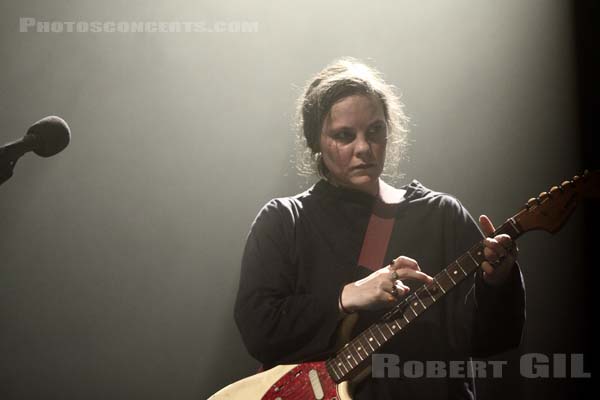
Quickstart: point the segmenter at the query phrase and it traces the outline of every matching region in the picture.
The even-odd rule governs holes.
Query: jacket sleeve
[[[248,236],[242,260],[240,280],[234,311],[235,320],[245,345],[252,356],[268,367],[278,364],[296,362],[326,351],[331,347],[331,342],[341,317],[338,307],[338,298],[342,282],[332,282],[329,290],[299,293],[296,289],[297,270],[298,266],[294,254],[295,218],[290,208],[275,199],[267,204],[261,211],[254,222]]]
[[[463,332],[469,339],[467,345],[467,350],[472,357],[486,357],[506,351],[519,346],[521,341],[525,317],[525,288],[519,264],[516,263],[508,280],[500,286],[490,286],[483,279],[481,269],[478,269],[474,277],[472,277],[470,286],[465,286],[468,290],[463,296],[465,308],[470,314],[464,321]],[[458,212],[455,220],[457,257],[461,255],[484,236],[469,213],[458,201]]]

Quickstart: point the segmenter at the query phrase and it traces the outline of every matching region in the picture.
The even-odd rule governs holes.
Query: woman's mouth
[[[375,164],[369,163],[364,163],[366,164],[361,164],[354,167],[352,169],[358,170],[362,170],[371,168],[375,166]]]

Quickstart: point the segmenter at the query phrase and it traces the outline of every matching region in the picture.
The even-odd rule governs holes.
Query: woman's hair
[[[399,163],[404,155],[407,143],[406,137],[408,130],[408,117],[404,114],[403,105],[394,91],[393,86],[385,82],[378,71],[353,58],[343,58],[332,63],[319,72],[307,85],[302,96],[298,99],[297,112],[298,131],[296,145],[297,150],[296,167],[301,175],[312,175],[316,173],[320,176],[327,177],[328,171],[322,159],[320,149],[320,137],[323,124],[333,105],[342,99],[354,95],[373,95],[381,101],[388,129],[387,136],[386,159],[383,175],[394,180],[399,176]]]

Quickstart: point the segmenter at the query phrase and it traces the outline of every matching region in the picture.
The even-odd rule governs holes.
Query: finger
[[[504,263],[508,261],[513,264],[514,260],[514,259],[511,255],[501,256],[491,250],[487,249],[484,249],[484,254],[486,258],[485,262],[489,263],[490,266],[494,269],[496,269]]]
[[[496,260],[507,256],[508,252],[500,243],[493,238],[485,238],[484,241],[485,248],[484,249],[484,253],[489,261],[496,261]]]
[[[409,287],[404,285],[400,280],[396,280],[393,286],[390,290],[386,295],[388,295],[388,293],[393,296],[393,300],[395,300],[399,297],[404,296],[410,289]]]
[[[401,293],[410,290],[410,288],[404,284],[401,280],[397,279],[398,280],[390,281],[382,281],[379,287],[380,287],[381,291],[391,293],[395,291],[397,291]]]
[[[391,270],[395,270],[401,268],[408,268],[413,270],[420,271],[420,268],[416,260],[413,259],[409,257],[403,256],[401,256],[393,260],[389,267]]]
[[[411,269],[398,269],[397,272],[398,276],[404,279],[412,279],[424,282],[425,283],[430,283],[434,280],[433,279],[432,277],[420,271],[416,271]]]
[[[396,300],[399,294],[399,290],[394,286],[393,282],[386,280],[380,283],[380,291],[378,297],[383,301],[388,301],[388,302]]]
[[[494,238],[497,242],[509,252],[515,247],[515,244],[509,235],[503,234],[499,235]]]
[[[488,261],[484,261],[481,265],[482,271],[483,269],[484,274],[491,275],[493,274],[495,270],[492,266]]]
[[[398,287],[394,287],[390,290],[389,294],[390,294],[396,298],[402,296],[403,296],[410,290],[408,287],[396,288]]]
[[[505,259],[509,261],[511,264],[515,262],[518,256],[518,249],[515,242],[507,235],[500,235],[495,238],[502,247],[506,250],[506,254]]]
[[[396,288],[401,294],[406,294],[409,290],[410,292],[410,287],[406,286],[401,280],[397,280],[393,283]]]
[[[481,215],[479,218],[479,222],[482,230],[483,232],[486,236],[490,236],[495,230],[495,229],[491,220],[485,215]]]

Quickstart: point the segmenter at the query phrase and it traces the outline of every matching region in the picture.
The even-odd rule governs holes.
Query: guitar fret
[[[381,343],[377,340],[377,338],[372,329],[372,327],[370,327],[369,330],[370,335],[370,339],[369,340],[373,339],[377,343],[378,347],[381,347]],[[376,326],[375,324],[374,326]]]
[[[467,251],[468,256],[470,257],[474,265],[477,267],[479,266],[479,264],[476,259],[472,256],[471,251]]]
[[[374,325],[376,326],[378,331],[380,332],[382,337],[384,338],[383,342],[385,343],[388,339],[383,332],[379,326],[379,324],[376,324],[378,325]]]
[[[338,360],[337,364],[339,368],[344,367],[345,371],[345,372],[340,369],[343,375],[348,373],[349,371],[344,362],[343,358],[340,358],[338,354],[338,357],[336,357]]]
[[[355,340],[355,341],[358,346],[356,349],[362,361],[363,361],[369,357],[371,355],[370,354],[365,348],[363,344],[360,339],[362,337],[358,336]]]
[[[365,355],[365,359],[369,356],[370,356],[371,353],[369,352],[364,344],[364,337],[361,335],[360,334],[357,338],[358,343],[360,344],[360,348],[361,348]]]
[[[424,309],[428,308],[427,307],[423,302],[418,295],[418,291],[417,293],[416,291],[415,296],[421,304],[423,308]]]
[[[394,334],[394,332],[387,323],[384,323],[384,324],[388,330],[389,330],[391,335],[393,336]]]
[[[338,379],[340,379],[344,376],[344,372],[342,370],[340,366],[343,364],[339,363],[339,367],[338,365],[335,366],[335,370],[340,373],[336,373],[336,374],[338,377]]]
[[[482,242],[478,243],[474,246],[468,251],[469,255],[473,258],[475,264],[478,266],[484,261],[485,261],[485,256],[483,251],[484,247]],[[474,256],[472,252],[475,252],[475,256]]]
[[[454,285],[448,275],[445,269],[444,270],[440,272],[437,276],[438,282],[443,286],[446,291],[450,290]]]
[[[402,325],[402,320],[399,318],[394,320],[398,326],[399,328],[397,329],[401,330],[407,325]]]
[[[341,377],[338,372],[337,366],[328,364],[329,368],[333,373],[336,381],[339,381]]]
[[[391,331],[392,332],[392,336],[396,334],[397,332],[396,328],[397,328],[395,323],[393,322],[395,321],[390,321],[392,322],[386,322],[386,324]]]
[[[376,351],[375,350],[375,349],[372,345],[368,338],[364,335],[364,333],[360,335],[363,339],[369,346],[370,347],[372,352]]]
[[[346,360],[342,360],[342,364],[345,370],[346,370],[345,374],[348,374],[351,370],[352,372],[352,367]]]
[[[506,222],[499,227],[493,234],[493,236],[496,236],[501,234],[505,234],[509,235],[512,239],[514,239],[520,236],[521,232],[519,228],[517,227],[516,222],[513,218],[509,218]]]
[[[406,321],[406,319],[401,319],[399,318],[395,320],[397,323],[401,328],[402,329],[408,325],[408,323],[404,321]]]
[[[460,270],[464,275],[465,276],[467,276],[468,275],[462,267],[460,263],[460,256],[458,260],[457,258],[456,264]]]
[[[383,325],[384,326],[388,329],[388,332],[389,330],[391,335],[390,337],[394,336],[394,333],[390,328],[387,323],[384,322]],[[387,337],[386,338],[387,340]]]
[[[412,307],[413,306],[408,305],[410,306],[408,308],[414,313],[415,317],[418,316],[418,315]]]
[[[446,292],[443,287],[442,287],[437,279],[434,279],[434,281],[444,294],[446,293]]]
[[[355,365],[352,365],[353,356],[352,355],[349,351],[349,344],[348,344],[342,349],[342,353],[341,353],[343,357],[345,362],[347,362],[351,370]]]
[[[337,369],[339,368],[333,368],[334,373],[335,371],[336,380],[340,382],[342,375],[343,377],[342,372]],[[338,374],[338,370],[339,372]]]
[[[358,364],[363,361],[363,359],[360,354],[356,347],[354,342],[351,342],[351,347],[350,351],[353,356],[356,355],[356,356],[354,359],[357,363]]]
[[[427,291],[428,294],[433,301],[433,302],[437,301],[437,298],[433,296],[429,290],[426,286],[424,286],[424,290]]]
[[[415,292],[411,297],[407,299],[411,304],[411,308],[415,314],[415,317],[419,314],[424,310],[425,310],[425,307],[420,305],[419,303],[418,296],[417,297]]]
[[[453,285],[456,285],[456,281],[454,281],[454,280],[447,270],[448,269],[444,269],[444,271],[449,279],[452,281]]]
[[[362,362],[365,359],[363,353],[364,353],[364,349],[361,342],[360,341],[360,336],[357,336],[357,337],[353,339],[352,344],[358,356],[361,360]]]
[[[369,356],[368,352],[365,356],[364,352],[364,348],[358,342],[359,346],[355,348],[356,351],[359,359],[359,363],[361,363]]]
[[[512,234],[508,233],[510,237],[514,239],[515,238],[519,236],[521,232],[517,226],[516,222],[514,218],[511,218],[507,220],[514,233]]]
[[[351,369],[356,366],[358,365],[358,364],[349,350],[348,345],[344,347],[343,352],[345,352],[348,354],[344,355],[345,359],[346,363],[347,361]],[[352,360],[357,364],[353,366],[351,362]]]
[[[464,278],[466,276],[467,276],[464,272],[462,268],[459,264],[457,260],[448,267],[447,269],[449,273],[453,278],[453,279],[456,283],[457,284],[461,282]],[[458,272],[461,271],[461,273]]]
[[[360,354],[356,347],[354,342],[351,342],[349,347],[350,347],[349,351],[357,365],[361,363],[363,360],[363,359]],[[354,353],[356,354],[356,358],[354,357]]]
[[[415,291],[415,295],[423,306],[424,309],[432,305],[435,301],[431,296],[428,291],[426,287],[427,286],[422,286],[416,293]]]

